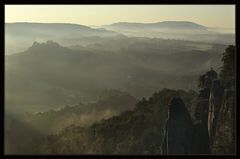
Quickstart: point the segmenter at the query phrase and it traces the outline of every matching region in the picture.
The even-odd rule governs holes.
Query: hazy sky
[[[140,22],[147,23],[165,21],[190,21],[194,22],[210,27],[235,28],[235,5],[5,5],[5,22],[34,22],[57,23],[73,23],[85,25],[102,25],[109,24],[117,22]]]

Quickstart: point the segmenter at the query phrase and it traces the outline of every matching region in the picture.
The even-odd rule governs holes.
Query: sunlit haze
[[[235,28],[235,5],[5,5],[5,22],[33,22],[56,23],[73,23],[92,26],[109,24],[119,22],[134,22],[151,23],[165,21],[191,21],[205,26],[217,28]]]
[[[4,49],[4,106],[4,153],[8,155],[141,155],[211,154],[219,155],[236,153],[235,119],[236,65],[235,5],[5,5]]]

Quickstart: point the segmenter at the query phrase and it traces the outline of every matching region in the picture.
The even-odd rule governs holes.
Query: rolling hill
[[[214,30],[206,26],[201,25],[193,22],[187,21],[162,21],[164,22],[150,23],[135,23],[123,22],[115,23],[108,25],[100,26],[109,30],[110,30],[118,32],[128,36],[141,37],[159,38],[172,39],[186,40],[197,41],[202,41],[216,43],[227,44],[231,44],[235,43],[235,35],[232,33],[221,33]]]
[[[89,46],[77,49],[72,49],[64,47],[53,41],[48,41],[44,43],[35,42],[26,51],[11,55],[5,57],[5,100],[7,105],[6,109],[13,111],[40,111],[47,110],[70,104],[70,105],[82,102],[96,101],[98,94],[104,90],[109,89],[115,89],[130,93],[138,98],[145,97],[152,93],[157,89],[161,89],[165,87],[177,89],[196,89],[195,81],[198,75],[212,67],[217,68],[221,65],[221,49],[225,46],[208,44],[211,49],[197,50],[200,45],[200,49],[203,44],[180,41],[168,40],[154,40],[146,38],[142,39],[134,38],[129,39],[125,38],[126,45],[116,47],[114,43],[118,44],[118,40],[114,42],[99,43],[98,47]],[[106,50],[111,44],[113,49]]]
[[[29,23],[19,22],[17,23],[5,23],[5,44],[6,50],[5,55],[16,53],[24,50],[35,41],[43,42],[44,41],[49,40],[53,40],[58,42],[63,45],[74,44],[81,42],[81,38],[86,37],[98,36],[101,37],[106,37],[120,35],[117,33],[112,31],[108,31],[103,29],[94,29],[87,26],[77,24],[63,23]]]

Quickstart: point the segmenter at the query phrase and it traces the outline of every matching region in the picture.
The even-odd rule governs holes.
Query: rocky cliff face
[[[174,127],[175,131],[173,137],[175,134],[175,139],[172,139],[170,134],[166,140],[166,145],[170,145],[170,138],[172,142],[172,145],[177,146],[179,138],[184,138],[184,142],[182,141],[182,145],[179,147],[184,148],[183,143],[191,141],[192,148],[188,153],[206,154],[234,153],[235,137],[235,101],[234,90],[224,89],[222,82],[218,77],[217,73],[212,69],[205,74],[200,76],[199,81],[199,93],[195,107],[194,118],[194,127],[184,125],[184,124],[179,125],[175,124]],[[194,133],[186,135],[187,137],[180,133],[176,133],[177,128],[190,130]],[[170,131],[169,123],[166,123],[165,133],[166,132]],[[182,111],[176,111],[177,113],[170,115],[173,117],[177,117]],[[174,151],[178,152],[181,148],[175,148]],[[177,120],[178,121],[186,116],[186,114]],[[165,153],[172,154],[175,152],[162,152]],[[179,104],[176,104],[175,107],[179,107]],[[170,147],[165,150],[171,149]],[[182,122],[185,123],[186,121]]]
[[[213,80],[214,81],[218,81],[217,78],[217,74],[214,70],[210,70],[212,71],[209,71],[205,74],[200,76],[199,79],[199,95],[197,101],[195,113],[195,144],[194,142],[195,148],[195,153],[206,154],[210,153],[211,151],[211,139],[210,135],[209,135],[212,130],[212,124],[213,118],[215,122],[215,120],[216,116],[213,116],[214,105],[215,106],[212,102],[220,98],[216,97],[215,90],[216,89],[218,89],[216,85],[216,87],[212,87]]]
[[[195,113],[195,133],[196,137],[195,141],[196,149],[196,153],[234,153],[234,145],[235,133],[234,135],[235,129],[235,115],[234,90],[225,90],[217,76],[217,74],[213,69],[205,74],[200,76],[199,81],[199,89],[200,89],[197,103]]]
[[[214,142],[214,138],[216,133],[217,119],[218,121],[219,111],[222,104],[223,96],[224,92],[224,88],[221,85],[219,80],[213,80],[212,83],[210,92],[209,97],[208,117],[208,131],[210,139],[210,145],[212,150],[212,143]]]
[[[236,143],[235,136],[235,114],[235,91],[233,90],[225,90],[221,107],[219,111],[219,116],[217,120],[216,127],[216,134],[214,140],[213,138],[213,143],[212,152],[218,154],[230,154],[235,153],[235,141]]]
[[[161,145],[163,155],[164,154],[189,154],[193,153],[193,143],[194,127],[189,112],[186,107],[183,101],[180,97],[175,97],[170,100],[170,101],[168,105],[169,106],[167,122],[166,123],[163,141],[162,147]]]

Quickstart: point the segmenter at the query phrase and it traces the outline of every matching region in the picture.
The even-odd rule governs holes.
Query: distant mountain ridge
[[[41,26],[39,25],[46,26],[52,26],[50,25],[55,26],[53,25],[58,26],[67,26],[76,27],[76,28],[80,27],[88,29],[92,29],[90,27],[83,25],[71,23],[48,23],[32,22],[14,22],[12,23],[5,23],[5,25],[16,25],[20,26],[22,25]]]
[[[95,29],[84,25],[68,23],[37,23],[21,22],[17,22],[15,23],[5,23],[6,34],[15,34],[17,33],[21,35],[21,33],[27,33],[26,36],[32,35],[33,33],[33,36],[39,36],[39,34],[43,36],[48,34],[51,35],[59,31],[61,31],[56,34],[60,34],[57,36],[63,35],[61,34],[67,35],[71,34],[72,35],[78,35],[91,36],[92,34],[96,36],[96,35],[100,34],[101,35],[105,33],[106,34],[114,35],[118,34],[113,31],[104,30],[100,29]],[[85,32],[85,33],[83,32],[84,30]]]
[[[162,21],[164,22],[148,23],[138,23],[122,22],[114,23],[109,25],[105,25],[105,27],[117,27],[122,28],[127,27],[131,27],[142,28],[140,27],[149,28],[170,28],[174,29],[178,28],[195,29],[203,29],[205,30],[209,28],[207,27],[193,22],[185,21]]]
[[[49,28],[54,27],[56,29],[55,27],[57,27],[57,29],[63,29],[68,27],[68,29],[82,29],[95,30],[99,30],[101,29],[96,29],[89,26],[79,24],[71,23],[49,23],[33,22],[14,22],[12,23],[5,23],[5,26],[6,28],[11,27],[36,27],[41,28],[42,26],[42,28],[46,27],[44,28],[51,27]]]
[[[235,35],[230,33],[222,33],[207,26],[205,26],[189,21],[161,21],[163,22],[149,23],[141,23],[123,22],[113,23],[113,24],[101,26],[102,27],[122,34],[131,37],[144,37],[155,38],[172,39],[185,40],[196,41],[207,42],[225,44],[229,45],[233,43],[235,43]]]
[[[100,37],[110,37],[120,35],[120,33],[117,33],[113,31],[111,31],[100,29],[96,29],[86,26],[77,24],[65,23],[33,23],[19,22],[17,23],[5,23],[5,42],[6,49],[5,54],[11,54],[23,51],[30,45],[31,45],[33,41],[43,42],[49,40],[53,40],[63,45],[77,44],[82,41],[81,38],[97,36]]]
[[[96,43],[96,40],[92,40],[97,38],[101,40],[107,38],[113,38],[122,36],[133,37],[146,37],[151,38],[172,39],[185,40],[207,42],[225,44],[229,45],[235,43],[235,34],[223,34],[206,26],[201,25],[193,22],[187,21],[162,21],[164,22],[148,23],[140,23],[120,22],[107,25],[92,27],[84,25],[69,23],[31,23],[27,22],[5,23],[5,55],[13,54],[24,51],[29,46],[35,41],[40,42],[44,42],[48,40],[52,40],[57,42],[63,46],[77,45],[81,45],[85,46],[89,44],[93,44]]]

